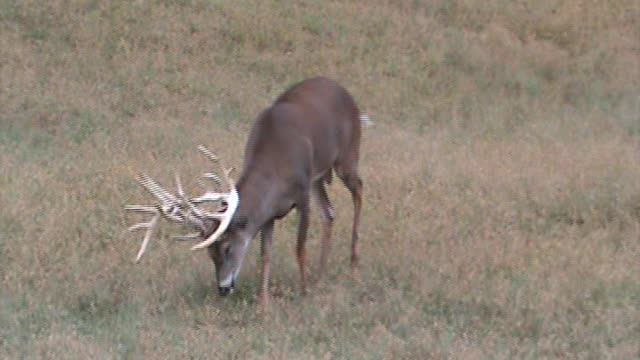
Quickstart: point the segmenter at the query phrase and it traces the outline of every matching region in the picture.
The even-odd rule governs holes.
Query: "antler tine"
[[[217,184],[215,185],[221,186],[222,183],[221,182],[220,178],[216,175],[212,173],[204,173],[203,176],[204,178],[209,179],[215,182]]]
[[[154,214],[153,218],[148,222],[144,222],[133,225],[127,230],[134,231],[142,229],[147,229],[140,248],[136,257],[135,262],[138,263],[145,252],[162,215],[161,207],[166,206],[172,206],[178,203],[178,201],[175,196],[164,189],[158,183],[145,173],[141,173],[138,177],[138,182],[148,191],[159,200],[161,201],[162,205],[151,206],[141,205],[129,205],[125,206],[125,210]]]
[[[140,223],[133,226],[128,229],[131,231],[146,228],[147,230],[144,238],[138,253],[135,260],[136,263],[139,262],[147,247],[150,241],[154,231],[158,224],[161,214],[157,211],[155,215],[148,223]]]
[[[166,205],[175,205],[178,201],[175,196],[170,193],[158,184],[158,183],[145,173],[141,173],[138,178],[138,180],[142,186],[146,189],[153,195],[161,201]]]
[[[190,199],[190,201],[194,204],[198,204],[209,201],[209,202],[216,201],[224,200],[228,197],[228,193],[209,192],[205,192],[202,196],[195,198]]]
[[[176,171],[175,176],[175,180],[178,194],[181,198],[183,200],[185,199],[185,195],[180,178],[178,173]]]
[[[198,145],[198,149],[213,162],[218,162],[219,160],[219,158],[214,154],[206,147],[203,145]]]
[[[221,160],[206,147],[203,145],[198,145],[198,149],[213,162],[218,163],[222,169],[224,174],[225,179],[228,184],[230,189],[234,188],[233,181],[230,176],[231,172],[234,170],[233,167],[227,168],[224,165]],[[205,178],[206,177],[211,174],[205,174]],[[219,177],[213,176],[218,179],[219,182]]]
[[[223,171],[228,184],[230,188],[234,188],[233,180],[230,175],[234,170],[233,166],[228,168],[223,168]]]
[[[178,241],[193,241],[198,239],[199,237],[200,239],[200,234],[198,233],[191,233],[193,234],[189,234],[180,236],[176,236],[172,237],[173,240]]]
[[[133,225],[126,230],[128,231],[136,231],[142,229],[149,229],[151,226],[151,222],[143,222]]]
[[[137,212],[150,213],[157,213],[157,207],[153,206],[141,205],[125,205],[125,210]]]

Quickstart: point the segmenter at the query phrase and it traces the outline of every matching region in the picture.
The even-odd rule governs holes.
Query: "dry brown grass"
[[[640,6],[636,0],[511,2],[505,0],[331,2],[170,0],[122,2],[0,0],[0,358],[631,358],[640,356],[640,135],[640,60],[638,49]],[[243,271],[239,291],[224,301],[213,295],[213,268],[206,256],[169,241],[167,224],[141,265],[131,264],[139,238],[123,232],[128,222],[121,205],[147,199],[133,178],[141,168],[167,182],[175,168],[193,179],[206,163],[196,152],[196,145],[204,142],[238,167],[251,118],[292,82],[320,73],[342,81],[377,124],[364,133],[362,168],[366,194],[362,239],[363,264],[358,276],[349,275],[347,258],[351,204],[346,190],[335,184],[329,192],[338,211],[330,273],[303,298],[297,293],[297,271],[293,257],[294,216],[279,223],[276,232],[272,314],[266,320],[255,316],[258,247],[254,245]],[[318,222],[312,224],[310,252],[318,254]]]

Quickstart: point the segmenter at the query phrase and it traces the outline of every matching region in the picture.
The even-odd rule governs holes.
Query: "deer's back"
[[[266,172],[270,169],[284,176],[295,176],[299,172],[307,172],[313,177],[320,176],[332,167],[338,158],[359,147],[360,132],[359,111],[352,97],[342,86],[331,80],[324,78],[313,78],[294,85],[277,99],[273,105],[260,114],[251,131],[245,152],[244,172],[251,171],[252,168],[261,168]]]

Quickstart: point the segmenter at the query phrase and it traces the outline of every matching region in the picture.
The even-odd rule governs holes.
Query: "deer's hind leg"
[[[322,230],[320,263],[319,265],[318,278],[322,277],[326,269],[327,261],[331,246],[331,234],[333,222],[335,217],[335,213],[325,189],[324,180],[321,179],[312,184],[312,191],[315,199],[320,209],[323,231]]]
[[[359,263],[358,240],[358,232],[359,228],[362,203],[363,183],[357,171],[357,158],[351,161],[340,163],[336,166],[336,172],[338,176],[351,193],[354,209],[352,231],[351,258],[351,265],[352,269],[356,269]],[[345,164],[349,164],[349,166],[344,166]]]

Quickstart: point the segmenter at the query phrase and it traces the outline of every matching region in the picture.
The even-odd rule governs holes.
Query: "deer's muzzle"
[[[218,291],[220,296],[225,296],[231,294],[234,290],[235,281],[232,281],[230,285],[228,286],[218,286]]]

